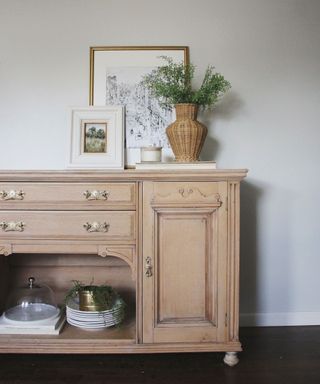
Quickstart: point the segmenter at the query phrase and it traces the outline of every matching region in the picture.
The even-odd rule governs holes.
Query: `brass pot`
[[[198,161],[207,133],[207,128],[197,120],[198,106],[195,104],[175,104],[176,114],[176,121],[169,125],[166,130],[167,136],[177,162],[191,162]]]
[[[84,289],[79,292],[79,309],[82,311],[103,311],[107,309],[105,305],[102,305],[95,302],[93,295],[93,291],[90,289]]]

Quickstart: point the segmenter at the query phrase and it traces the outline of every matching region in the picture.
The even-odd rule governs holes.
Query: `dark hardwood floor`
[[[244,350],[240,355],[240,363],[235,367],[227,367],[222,363],[223,353],[135,355],[0,355],[0,383],[10,383],[14,384],[23,383],[46,383],[50,384],[67,383],[87,384],[110,383],[128,383],[132,384],[157,383],[177,383],[186,384],[197,383],[202,384],[211,383],[218,384],[222,383],[231,384],[237,383],[246,384],[320,384],[320,326],[304,327],[242,328],[240,334]]]

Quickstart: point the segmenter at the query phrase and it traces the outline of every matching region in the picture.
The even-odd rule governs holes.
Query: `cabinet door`
[[[178,182],[145,182],[143,192],[144,203],[143,222],[143,255],[144,259],[143,288],[143,343],[180,342],[216,342],[225,340],[226,330],[225,324],[226,308],[227,213],[226,208],[227,184],[223,182],[182,183]]]

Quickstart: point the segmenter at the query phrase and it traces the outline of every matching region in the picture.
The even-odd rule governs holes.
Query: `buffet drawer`
[[[135,209],[136,201],[136,183],[25,183],[0,183],[0,209],[29,209],[36,210],[55,209],[62,210],[66,209],[71,210],[81,210],[128,209]]]
[[[134,241],[136,236],[136,219],[134,211],[105,211],[101,212],[73,211],[0,211],[0,240],[7,239],[49,239],[74,240],[111,240]]]

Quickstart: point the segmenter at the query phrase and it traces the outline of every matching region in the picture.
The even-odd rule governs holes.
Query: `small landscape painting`
[[[107,153],[107,122],[85,122],[84,125],[84,153]]]

